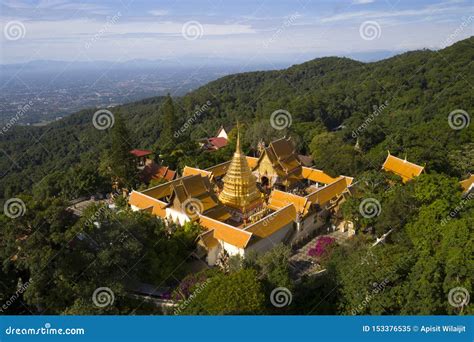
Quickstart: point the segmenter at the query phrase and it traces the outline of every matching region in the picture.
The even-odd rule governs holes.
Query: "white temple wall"
[[[178,224],[183,225],[187,222],[191,221],[190,220],[189,217],[185,214],[181,212],[177,211],[172,208],[166,208],[166,218],[171,221]]]
[[[239,255],[243,256],[244,254],[244,250],[235,246],[230,244],[223,241],[220,241],[222,248],[224,248],[230,256]]]
[[[252,251],[259,253],[265,252],[273,248],[276,244],[281,243],[290,230],[293,228],[293,221],[292,221],[271,235],[252,244],[248,248],[244,249],[246,254]]]
[[[216,264],[219,253],[221,251],[221,247],[220,244],[219,244],[214,247],[212,247],[209,251],[208,249],[206,260],[209,266],[213,266]]]
[[[304,235],[308,235],[315,231],[315,230],[321,226],[321,224],[317,218],[317,213],[312,213],[303,219],[300,223],[300,232]]]

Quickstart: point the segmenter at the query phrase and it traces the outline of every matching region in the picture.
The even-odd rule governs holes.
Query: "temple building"
[[[210,137],[202,139],[199,142],[202,148],[207,151],[215,151],[220,149],[224,147],[228,144],[228,134],[226,129],[222,126],[221,126],[217,132],[216,136],[214,137]],[[230,131],[230,128],[227,129]]]
[[[284,138],[271,142],[268,147],[262,146],[259,158],[245,156],[241,148],[238,134],[235,153],[230,161],[203,170],[191,167],[184,168],[182,177],[140,192],[132,191],[128,200],[132,210],[146,211],[167,221],[182,225],[188,222],[197,222],[206,230],[199,236],[198,253],[210,265],[215,265],[224,256],[240,255],[244,257],[251,251],[265,252],[278,243],[295,244],[320,233],[326,233],[328,225],[345,230],[351,228],[337,219],[340,206],[351,193],[353,178],[344,176],[334,178],[319,170],[303,166],[290,138]]]
[[[401,177],[403,182],[405,183],[420,175],[424,171],[424,167],[407,161],[407,159],[401,159],[396,157],[392,155],[388,151],[388,155],[382,167],[382,169],[386,171],[391,172]]]
[[[273,142],[272,141],[268,147],[263,146],[262,151],[254,169],[259,180],[262,186],[278,187],[282,189],[290,189],[303,179],[302,172],[302,165],[296,152],[295,147],[291,139],[282,138]]]
[[[170,181],[176,178],[177,175],[176,171],[172,170],[168,167],[163,165],[158,165],[151,157],[154,152],[147,150],[143,150],[135,149],[130,151],[134,158],[136,166],[139,171],[138,175],[140,180],[148,185],[152,180],[163,181]]]

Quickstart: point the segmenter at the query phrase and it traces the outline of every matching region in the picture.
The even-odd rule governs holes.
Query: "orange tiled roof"
[[[199,216],[201,226],[213,231],[213,237],[218,240],[221,240],[239,248],[246,248],[252,236],[252,233],[246,231],[229,225],[203,215]]]
[[[245,228],[245,231],[253,233],[256,237],[265,238],[271,235],[282,228],[289,223],[296,220],[296,210],[294,204],[288,204],[288,205],[271,214],[257,222]]]
[[[211,167],[206,169],[205,171],[207,171],[211,172],[214,177],[217,177],[225,175],[230,164],[230,160],[226,162],[222,163]]]
[[[164,179],[168,180],[169,181],[170,181],[174,179],[175,179],[176,175],[176,171],[172,170],[168,168],[166,173],[164,177]]]
[[[151,197],[139,192],[132,191],[129,198],[129,204],[134,206],[142,210],[149,211],[151,210],[152,214],[159,216],[163,218],[166,217],[166,213],[165,209],[166,203],[159,200]]]
[[[222,205],[219,205],[211,209],[206,212],[206,216],[220,221],[223,222],[230,218],[233,215],[231,215],[226,207]]]
[[[246,156],[247,162],[250,168],[252,169],[256,166],[258,162],[258,158],[254,157],[252,157]]]
[[[178,181],[176,180],[167,183],[161,184],[157,186],[147,189],[141,192],[143,194],[156,199],[160,199],[164,197],[170,196],[172,191],[171,185]]]
[[[329,184],[332,183],[338,179],[334,178],[328,175],[321,170],[311,168],[307,167],[303,167],[302,170],[302,174],[303,178],[308,179],[312,181],[325,184]]]
[[[304,216],[308,213],[311,203],[308,198],[292,194],[277,190],[273,190],[270,195],[269,201],[268,205],[271,210],[277,210],[286,206],[289,204],[294,204],[296,211],[302,213]]]
[[[159,180],[164,179],[169,181],[173,180],[176,176],[176,171],[170,169],[166,166],[161,166],[156,163],[151,159],[147,159],[145,166],[141,172],[140,176],[143,181],[147,183],[154,179]]]
[[[471,176],[467,179],[460,182],[461,187],[463,188],[463,192],[466,192],[470,190],[474,183],[474,175],[469,175]]]
[[[382,167],[386,171],[392,172],[396,174],[402,178],[403,182],[406,182],[421,174],[425,168],[418,165],[396,157],[391,155],[389,153]]]
[[[214,232],[213,230],[209,230],[209,231],[202,233],[199,237],[199,239],[202,243],[207,249],[210,249],[218,245],[218,241],[215,237],[214,239]]]
[[[183,177],[200,174],[200,175],[209,177],[209,179],[212,175],[212,173],[210,171],[202,170],[198,168],[196,168],[185,166],[183,172]]]
[[[180,178],[172,184],[172,198],[170,199],[170,203],[173,202],[173,198],[175,198],[182,204],[188,199],[193,198],[199,200],[202,205],[203,211],[206,211],[219,205],[217,198],[211,190],[211,186],[208,178],[199,174]]]
[[[336,181],[330,184],[320,188],[315,191],[307,196],[306,196],[311,202],[316,204],[323,205],[335,198],[339,196],[346,190],[348,186],[352,184],[353,178],[348,177],[340,176]]]

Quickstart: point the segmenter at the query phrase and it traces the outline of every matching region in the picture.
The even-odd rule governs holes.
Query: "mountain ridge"
[[[406,53],[377,62],[363,63],[346,58],[334,57],[319,58],[281,70],[247,72],[225,76],[209,83],[175,100],[178,126],[193,116],[197,108],[210,100],[211,106],[195,120],[193,128],[180,138],[182,144],[210,135],[222,124],[234,123],[238,119],[247,125],[245,141],[247,149],[255,147],[256,138],[272,139],[277,134],[289,134],[296,138],[300,151],[310,154],[313,137],[326,132],[343,149],[356,144],[350,133],[361,125],[374,108],[388,101],[388,115],[381,116],[359,137],[364,154],[375,165],[380,161],[383,151],[389,149],[395,153],[409,153],[415,162],[427,163],[431,170],[459,176],[472,169],[472,162],[459,170],[451,171],[452,165],[440,159],[443,149],[456,150],[472,141],[472,125],[460,132],[449,129],[446,119],[450,112],[459,108],[472,112],[473,105],[468,84],[474,84],[474,37],[469,38],[439,51],[421,50]],[[109,147],[108,132],[96,130],[92,124],[93,109],[86,109],[44,127],[15,127],[0,135],[0,140],[2,177],[0,185],[4,198],[29,190],[39,181],[57,171],[65,178],[69,169],[92,163],[92,169],[97,169],[101,153]],[[163,97],[153,97],[110,109],[121,113],[132,133],[131,148],[154,148],[163,128],[161,108]],[[292,115],[293,126],[280,132],[268,132],[270,114],[279,109],[288,110]],[[198,151],[191,151],[189,158],[182,158],[178,167],[183,163],[202,164],[219,161],[219,157],[202,156]],[[318,168],[327,168],[354,176],[364,168],[352,166],[345,169],[326,161],[319,161]],[[430,142],[430,146],[415,134],[427,133],[434,128],[440,131],[438,135],[439,142]],[[342,124],[348,128],[343,132],[331,132]],[[36,138],[40,141],[31,145]]]

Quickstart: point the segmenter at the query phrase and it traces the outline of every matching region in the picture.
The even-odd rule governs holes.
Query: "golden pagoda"
[[[240,145],[240,135],[238,130],[236,149],[226,174],[223,179],[224,185],[222,192],[219,195],[219,199],[222,203],[238,212],[243,219],[247,218],[253,213],[261,208],[263,202],[260,191],[257,189],[256,182],[256,178],[252,173],[247,161],[246,157],[242,151]]]

